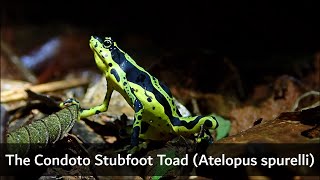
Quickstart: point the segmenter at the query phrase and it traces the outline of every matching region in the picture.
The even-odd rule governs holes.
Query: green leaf
[[[216,130],[217,134],[216,136],[216,140],[222,139],[223,138],[227,136],[228,135],[231,128],[231,122],[229,120],[225,119],[222,117],[218,115],[214,114],[213,114],[216,118],[219,124],[218,128]]]
[[[158,176],[153,176],[152,179],[155,180],[153,179],[157,180],[160,179],[167,174],[170,170],[174,169],[174,166],[159,165],[161,164],[159,163],[161,162],[157,161],[155,163],[155,174]],[[171,158],[177,157],[176,156],[175,151],[173,150],[166,152],[166,157]]]

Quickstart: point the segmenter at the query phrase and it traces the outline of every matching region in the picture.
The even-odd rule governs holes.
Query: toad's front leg
[[[134,103],[134,111],[135,109],[134,121],[131,138],[131,150],[128,151],[130,152],[128,153],[133,154],[141,149],[140,147],[139,149],[139,136],[141,132],[142,117],[144,109],[142,104],[137,98]]]

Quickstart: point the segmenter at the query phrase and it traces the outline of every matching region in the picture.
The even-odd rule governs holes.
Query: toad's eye
[[[107,48],[111,46],[112,44],[111,40],[105,40],[103,44],[105,48]]]

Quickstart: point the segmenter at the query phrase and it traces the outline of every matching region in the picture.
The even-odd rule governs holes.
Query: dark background
[[[202,67],[194,66],[201,71],[210,72],[220,69],[214,61],[227,57],[236,65],[243,79],[249,83],[257,83],[251,79],[262,77],[267,74],[277,75],[284,74],[296,75],[292,67],[292,63],[301,64],[305,61],[313,61],[315,52],[319,49],[319,30],[316,26],[319,22],[319,13],[315,1],[276,1],[228,1],[197,1],[187,2],[161,1],[157,2],[149,1],[132,1],[128,2],[110,1],[66,1],[62,3],[57,1],[26,1],[22,2],[12,1],[5,1],[2,5],[2,25],[34,25],[38,26],[52,24],[70,24],[81,29],[85,29],[97,35],[103,35],[107,34],[119,40],[130,33],[153,41],[153,46],[168,51],[179,51],[184,55],[169,62],[176,67],[183,67],[181,63],[185,64],[195,60],[191,54],[198,49],[207,50],[214,53],[214,57],[209,59]],[[189,58],[183,58],[189,54]],[[200,77],[206,76],[200,73]]]
[[[130,32],[142,34],[153,37],[159,44],[168,47],[183,47],[188,48],[196,46],[215,48],[226,53],[252,54],[286,52],[310,52],[316,49],[317,40],[319,32],[316,27],[319,22],[319,16],[314,1],[293,2],[251,1],[226,1],[211,1],[197,2],[198,1],[180,3],[168,2],[164,1],[160,2],[136,1],[127,2],[107,1],[91,1],[87,2],[69,1],[62,3],[58,1],[19,2],[13,1],[4,2],[2,14],[7,17],[7,23],[15,23],[19,24],[23,23],[40,25],[55,22],[73,24],[82,27],[87,27],[99,30],[103,29],[111,32],[118,36]]]

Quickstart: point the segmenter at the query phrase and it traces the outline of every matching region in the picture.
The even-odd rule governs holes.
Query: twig
[[[14,90],[1,91],[1,103],[6,103],[11,101],[22,100],[27,98],[27,93],[24,91],[28,89],[34,92],[38,93],[49,92],[66,89],[78,86],[84,85],[89,83],[89,79],[85,79],[81,78],[83,79],[78,79],[66,80],[58,81],[42,84],[36,85],[22,89]]]
[[[316,91],[312,91],[314,90],[307,92],[301,95],[295,102],[292,108],[292,111],[295,111],[298,107],[301,100],[302,99],[309,96],[313,95],[318,96],[320,96],[320,92]],[[317,102],[307,107],[305,107],[302,109],[300,110],[304,110],[315,107],[320,105],[320,101],[317,101]]]
[[[37,82],[37,78],[35,77],[33,73],[26,68],[24,66],[21,62],[18,57],[5,42],[1,41],[1,51],[3,51],[8,57],[10,61],[11,62],[17,67],[26,80],[32,83],[36,83]]]
[[[193,108],[193,113],[196,114],[201,114],[200,111],[197,101],[193,96],[192,94],[191,98],[192,97],[191,101]]]

